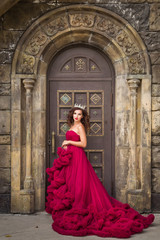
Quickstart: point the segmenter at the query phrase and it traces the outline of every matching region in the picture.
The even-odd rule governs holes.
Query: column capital
[[[29,79],[25,78],[27,79],[23,79],[23,83],[26,90],[28,89],[32,90],[34,86],[35,80],[36,79]]]
[[[140,84],[140,79],[134,78],[132,79],[127,79],[128,84],[130,89],[131,95],[136,95],[138,87]]]
[[[128,84],[130,88],[138,88],[138,87],[140,84],[140,79],[134,78],[132,79],[127,79]]]

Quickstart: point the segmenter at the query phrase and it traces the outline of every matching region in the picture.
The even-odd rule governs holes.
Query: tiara
[[[87,106],[75,103],[74,106],[75,107],[80,108],[84,110],[86,107]]]

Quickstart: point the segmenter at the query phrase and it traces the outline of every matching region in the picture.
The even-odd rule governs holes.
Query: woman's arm
[[[63,147],[64,145],[68,145],[70,144],[74,146],[81,147],[85,148],[87,145],[87,140],[85,130],[83,125],[80,125],[78,131],[79,129],[80,141],[74,141],[70,140],[66,141],[68,140],[63,141],[62,146]]]

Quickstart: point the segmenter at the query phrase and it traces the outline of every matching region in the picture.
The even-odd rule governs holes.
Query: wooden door
[[[47,160],[47,167],[51,167],[55,158],[57,158],[56,150],[65,138],[65,134],[68,129],[68,125],[66,123],[66,118],[69,110],[76,103],[88,106],[87,110],[90,116],[90,130],[87,136],[87,146],[85,150],[86,154],[94,169],[97,175],[104,185],[110,195],[114,196],[114,123],[113,125],[114,117],[114,78],[112,66],[108,59],[105,57],[97,50],[83,46],[75,46],[64,50],[54,58],[49,68],[48,73],[47,96]],[[55,144],[53,147],[53,140]]]

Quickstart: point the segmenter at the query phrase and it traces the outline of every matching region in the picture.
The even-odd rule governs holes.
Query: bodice
[[[66,133],[66,140],[80,141],[78,140],[80,140],[80,136],[74,131],[72,130],[68,130]]]

